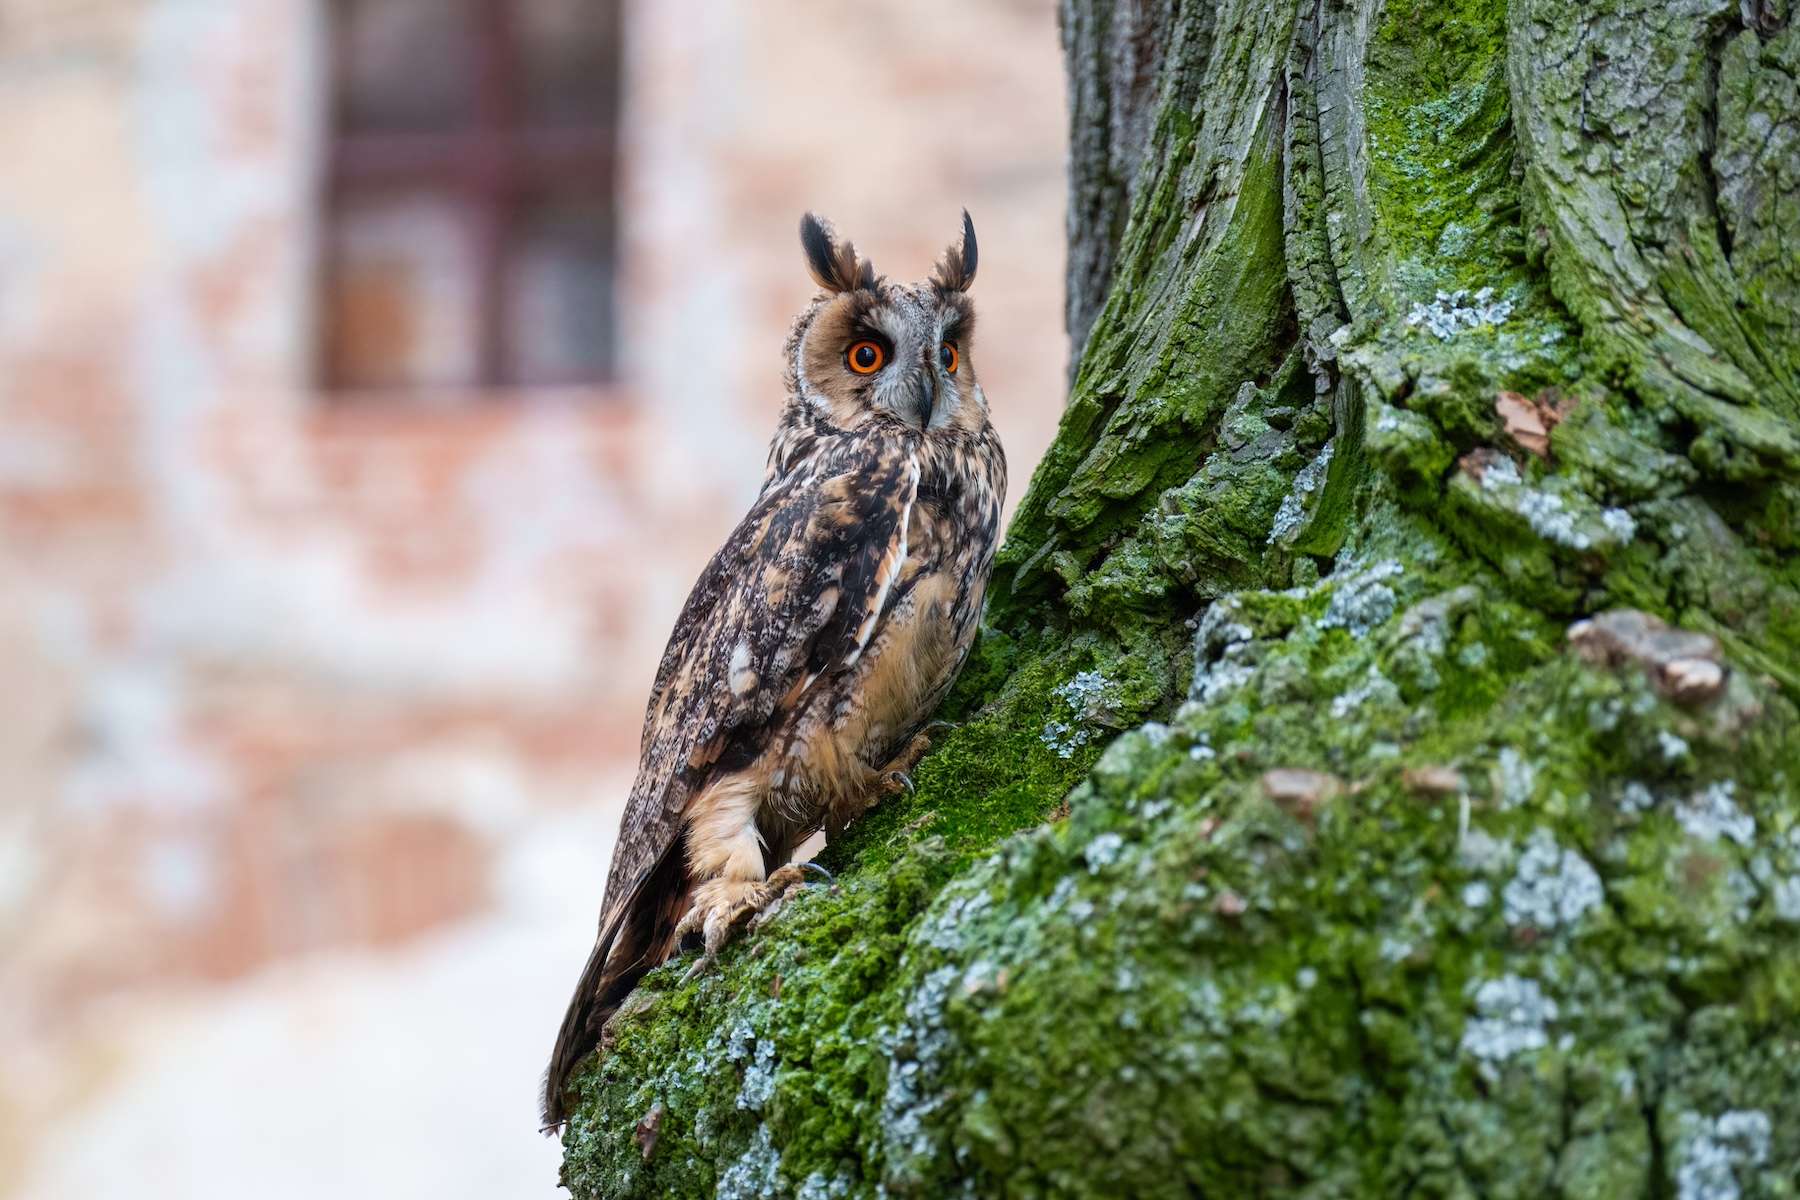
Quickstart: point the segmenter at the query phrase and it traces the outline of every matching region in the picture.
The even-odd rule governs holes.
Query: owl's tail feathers
[[[609,922],[603,926],[566,1011],[545,1077],[542,1098],[543,1133],[550,1134],[559,1129],[569,1116],[568,1085],[578,1067],[601,1042],[606,1024],[645,973],[662,962],[686,902],[687,884],[682,844],[679,840],[637,884]]]
[[[600,998],[611,948],[621,920],[615,919],[610,928],[602,932],[585,966],[560,1028],[544,1081],[542,1100],[543,1133],[551,1134],[561,1127],[568,1115],[564,1094],[570,1077],[583,1058],[598,1044],[600,1028],[617,1004],[602,1005]]]

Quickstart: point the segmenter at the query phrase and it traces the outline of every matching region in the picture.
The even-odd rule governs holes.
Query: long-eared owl
[[[960,242],[947,249],[929,280],[909,286],[890,283],[810,213],[801,222],[801,244],[820,293],[795,321],[785,349],[787,395],[757,501],[707,566],[686,601],[657,671],[642,734],[640,764],[614,853],[595,945],[565,1016],[546,1078],[543,1115],[548,1129],[565,1120],[568,1077],[600,1040],[604,1024],[644,974],[696,935],[702,971],[742,921],[768,906],[799,878],[789,861],[798,842],[822,828],[831,837],[896,784],[927,747],[925,725],[962,666],[976,630],[996,546],[1005,486],[1005,461],[970,356],[975,314],[967,293],[978,263],[973,226],[965,212]]]

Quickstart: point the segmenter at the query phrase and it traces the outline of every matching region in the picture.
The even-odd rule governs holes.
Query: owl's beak
[[[914,398],[917,409],[916,425],[922,432],[929,427],[935,407],[936,383],[934,373],[928,362],[925,369],[917,375],[914,393]]]

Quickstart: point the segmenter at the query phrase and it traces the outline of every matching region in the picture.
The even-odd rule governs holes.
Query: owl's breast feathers
[[[782,470],[772,468],[759,499],[706,568],[686,602],[659,667],[647,710],[639,767],[610,872],[600,928],[612,926],[635,889],[676,844],[689,803],[713,782],[832,729],[866,759],[886,754],[924,720],[948,687],[972,640],[995,547],[1005,483],[1003,455],[990,426],[977,431],[932,434],[808,431]],[[798,798],[822,807],[837,798],[820,794]],[[815,793],[830,781],[811,780]]]

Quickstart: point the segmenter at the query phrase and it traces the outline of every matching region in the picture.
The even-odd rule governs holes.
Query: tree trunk
[[[948,709],[962,724],[918,770],[918,794],[884,803],[830,850],[839,883],[804,896],[694,985],[675,966],[649,976],[580,1082],[584,1100],[566,1135],[565,1177],[577,1196],[1216,1196],[1775,1197],[1800,1184],[1800,453],[1800,36],[1786,0],[1221,0],[1066,0],[1072,107],[1069,327],[1082,351],[1067,416],[1008,533],[980,645]]]

